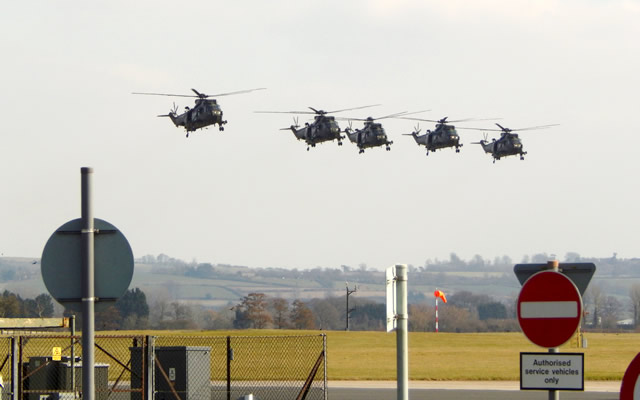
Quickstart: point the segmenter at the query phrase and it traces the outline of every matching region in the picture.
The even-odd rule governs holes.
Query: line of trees
[[[346,300],[344,296],[291,301],[278,297],[270,297],[263,293],[253,292],[243,297],[238,304],[225,306],[216,310],[197,305],[174,301],[157,301],[149,307],[144,292],[138,288],[128,291],[114,306],[102,312],[96,313],[96,329],[109,330],[158,329],[162,330],[185,329],[265,329],[342,330],[346,328]],[[448,303],[439,305],[439,330],[443,332],[465,332],[520,331],[516,316],[516,298],[511,299],[507,302],[496,301],[491,296],[464,291],[459,291],[448,296]],[[607,295],[598,285],[591,285],[584,297],[585,313],[584,324],[585,328],[608,331],[620,331],[619,319],[626,307],[614,296]],[[386,326],[386,306],[368,299],[350,297],[349,330],[384,330]],[[0,316],[52,316],[53,307],[49,295],[41,295],[34,299],[21,300],[19,296],[6,291],[0,299]],[[409,331],[431,332],[435,330],[435,308],[430,298],[413,293],[410,297],[418,300],[409,304]],[[630,327],[636,328],[640,322],[640,283],[632,285],[630,292],[632,321]]]
[[[253,292],[243,297],[238,304],[228,306],[215,310],[198,305],[174,301],[157,301],[150,307],[145,294],[139,287],[128,291],[115,304],[104,311],[96,313],[96,328],[100,330],[170,329],[302,329],[341,330],[346,328],[346,300],[344,296],[303,301],[299,299],[292,301],[279,297],[271,298],[263,293]],[[448,296],[448,303],[439,305],[439,331],[457,332],[520,331],[516,318],[515,297],[507,302],[500,302],[485,294],[474,294],[468,291],[459,291]],[[584,296],[585,313],[584,326],[590,329],[608,331],[621,330],[620,319],[627,311],[632,317],[627,327],[637,329],[640,322],[640,282],[631,286],[629,293],[630,302],[625,304],[598,285],[591,284]],[[54,313],[54,304],[49,294],[42,294],[32,299],[25,298],[6,290],[0,296],[0,317],[6,318],[29,317],[52,317]],[[350,297],[349,326],[350,330],[384,330],[386,325],[386,306],[364,298]],[[417,300],[409,303],[409,330],[428,332],[435,330],[435,311],[431,298],[412,293],[410,297]]]
[[[51,296],[47,294],[41,294],[32,299],[28,298],[23,299],[20,295],[15,294],[7,290],[5,290],[0,297],[0,317],[5,318],[39,318],[52,317],[54,313],[54,306]]]

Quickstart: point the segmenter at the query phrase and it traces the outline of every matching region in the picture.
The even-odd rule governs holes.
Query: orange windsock
[[[437,299],[438,298],[442,299],[444,303],[447,303],[446,297],[444,293],[440,290],[436,290],[434,293],[434,295]]]

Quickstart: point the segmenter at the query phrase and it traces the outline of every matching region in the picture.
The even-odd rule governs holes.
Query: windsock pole
[[[435,301],[435,331],[437,334],[439,330],[438,323],[438,299],[436,296]]]

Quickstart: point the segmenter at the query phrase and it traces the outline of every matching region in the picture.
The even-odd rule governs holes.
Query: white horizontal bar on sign
[[[576,318],[578,315],[578,304],[574,301],[544,301],[540,302],[520,302],[520,318]]]

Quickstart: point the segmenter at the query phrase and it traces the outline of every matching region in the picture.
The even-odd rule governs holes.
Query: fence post
[[[231,400],[231,361],[232,357],[231,338],[230,336],[227,336],[227,390],[227,400]]]
[[[323,338],[323,342],[324,364],[324,386],[323,384],[324,392],[324,400],[328,400],[328,387],[327,382],[328,384],[327,371],[327,338],[326,334],[322,333]]]
[[[11,388],[10,386],[12,400],[19,400],[18,389],[20,384],[18,374],[19,368],[18,364],[19,359],[18,348],[18,342],[16,337],[12,337],[11,340]]]
[[[23,360],[22,362],[24,343],[23,339],[24,339],[21,335],[18,340],[18,352],[17,375],[18,377],[16,382],[17,388],[14,392],[17,392],[17,396],[14,400],[18,400],[23,398],[23,372],[22,374],[23,366]]]
[[[144,350],[142,354],[143,360],[142,360],[144,368],[143,388],[144,400],[150,400],[154,398],[155,384],[155,336],[148,336],[144,339]]]

